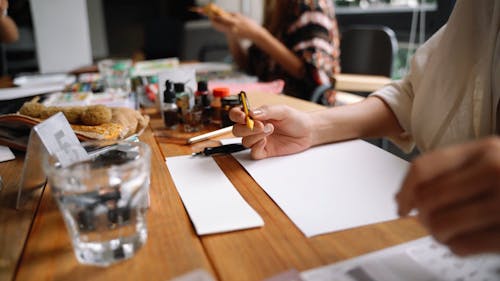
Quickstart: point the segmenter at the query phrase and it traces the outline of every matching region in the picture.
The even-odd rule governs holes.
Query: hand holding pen
[[[244,113],[244,108],[236,107],[232,108],[229,113],[230,119],[235,123],[233,126],[233,134],[239,137],[243,137],[242,144],[246,147],[251,148],[251,157],[254,159],[259,159],[296,153],[304,150],[316,144],[313,139],[314,121],[313,114],[305,113],[284,105],[278,105],[268,106],[264,106],[250,110],[248,107],[248,114]],[[249,128],[246,117],[250,117],[254,124],[253,129]]]

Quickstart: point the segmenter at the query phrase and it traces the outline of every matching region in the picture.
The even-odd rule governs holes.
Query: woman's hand
[[[5,10],[7,10],[9,6],[9,4],[8,0],[0,0],[0,12],[3,14]]]
[[[464,255],[488,252],[500,252],[500,137],[492,137],[428,153],[414,161],[399,193],[396,198],[399,205],[399,215],[406,215],[413,209],[418,210],[419,218],[437,240],[447,245],[455,254]]]
[[[240,39],[249,39],[253,42],[261,31],[262,32],[264,28],[253,20],[245,16],[238,13],[228,13],[224,16],[214,16],[210,18],[211,22],[215,29],[226,34],[229,37]]]
[[[233,135],[243,137],[242,142],[244,146],[251,148],[251,156],[255,159],[261,159],[276,156],[291,154],[306,150],[312,145],[312,119],[310,115],[287,106],[279,105],[281,106],[265,106],[251,111],[250,115],[255,121],[253,130],[249,129],[245,124],[245,115],[241,108],[233,108],[230,112],[230,119],[237,123],[233,127]]]
[[[337,94],[335,90],[331,89],[326,91],[325,91],[324,95],[324,99],[326,100],[328,104],[332,106],[335,105],[336,99],[336,94]]]

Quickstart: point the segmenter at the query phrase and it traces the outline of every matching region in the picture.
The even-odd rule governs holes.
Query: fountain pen
[[[207,147],[202,150],[202,151],[191,154],[194,156],[200,155],[209,156],[217,154],[228,154],[241,151],[247,149],[249,149],[241,144],[225,144],[227,145],[223,145],[214,147]]]

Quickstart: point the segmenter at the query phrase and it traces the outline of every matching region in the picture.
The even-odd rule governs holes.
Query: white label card
[[[85,160],[89,158],[88,154],[80,143],[77,137],[63,113],[59,112],[33,128],[38,135],[50,155],[54,155],[59,161],[63,168],[76,162]]]
[[[15,156],[9,148],[10,147],[4,146],[0,146],[0,162],[1,162],[7,161],[15,159]]]

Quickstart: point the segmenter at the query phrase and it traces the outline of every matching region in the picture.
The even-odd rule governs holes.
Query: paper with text
[[[66,167],[74,163],[85,160],[89,158],[88,154],[80,143],[76,135],[62,112],[59,112],[32,128],[37,134],[48,152],[56,157],[63,167]]]
[[[409,163],[377,147],[361,140],[343,142],[315,147],[301,153],[280,157],[270,158],[256,161],[250,159],[249,151],[233,154],[246,170],[307,237],[379,222],[391,220],[397,218],[397,208],[394,197],[403,179]]]
[[[178,157],[167,157],[166,162],[176,187],[198,235],[210,234],[259,227],[264,224],[262,218],[251,208],[234,187],[215,162],[212,157],[177,156]]]
[[[409,281],[455,281],[459,280],[476,281],[491,281],[500,280],[500,255],[478,255],[467,257],[459,257],[450,252],[447,247],[438,243],[431,236],[422,238],[374,252],[340,262],[302,272],[301,276],[303,280],[312,281],[346,280],[351,281],[398,281],[402,280]]]

